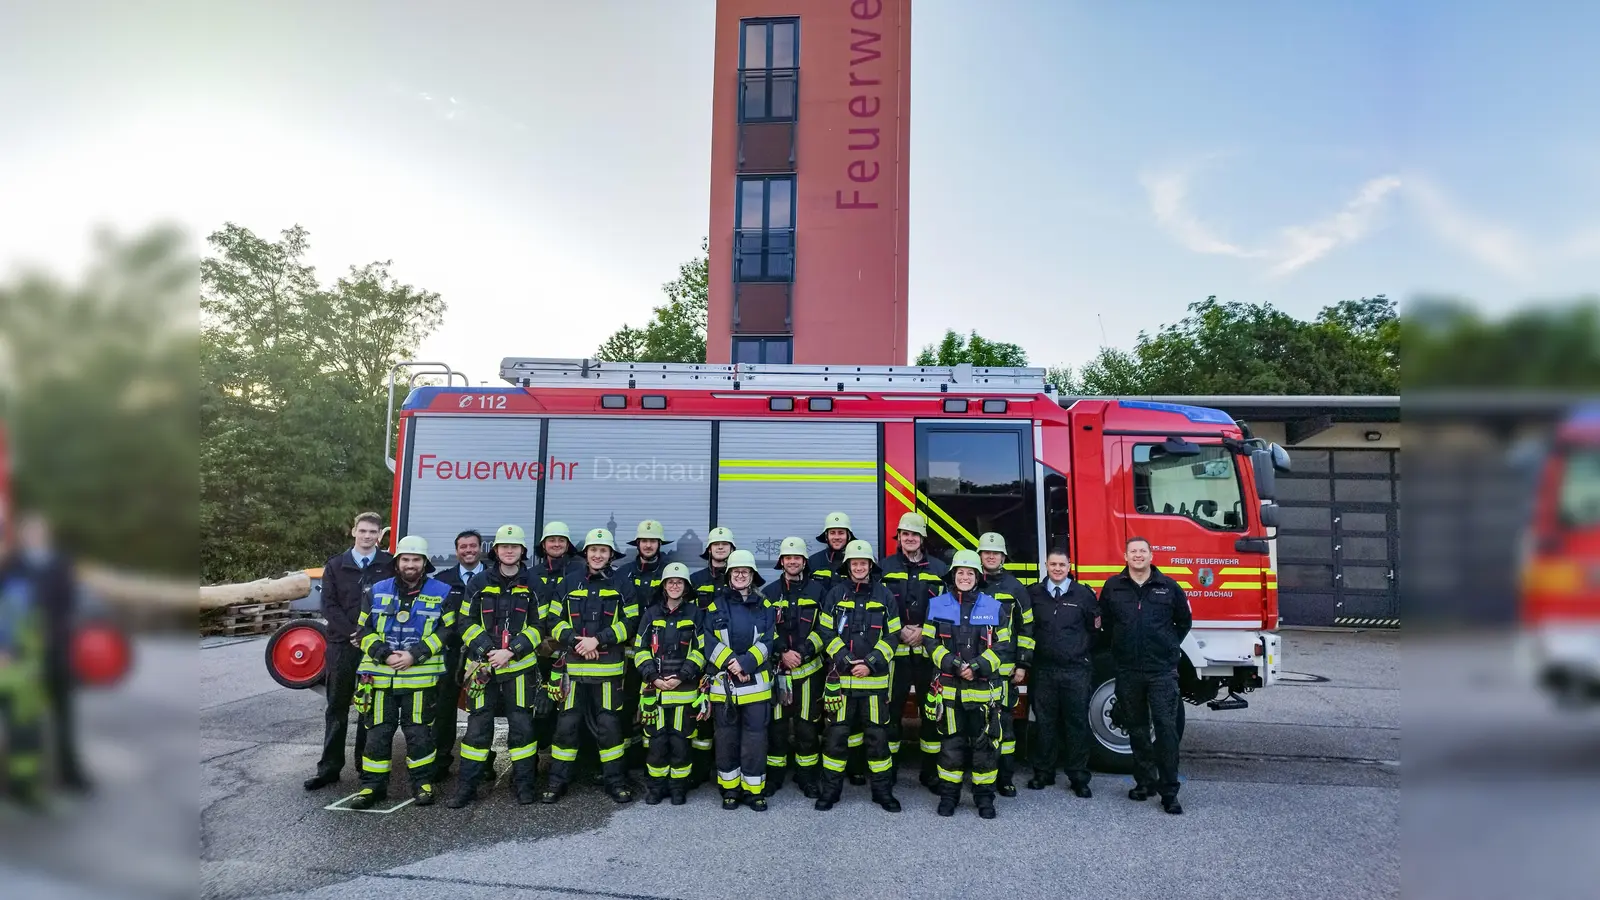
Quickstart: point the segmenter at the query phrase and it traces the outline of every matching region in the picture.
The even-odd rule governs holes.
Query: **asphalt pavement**
[[[262,640],[203,641],[200,657],[201,889],[205,897],[386,898],[691,898],[705,900],[798,892],[810,897],[1057,897],[1235,898],[1264,893],[1279,898],[1395,896],[1399,885],[1399,639],[1394,633],[1288,633],[1289,684],[1252,695],[1250,709],[1219,713],[1190,707],[1183,762],[1185,816],[1167,816],[1156,802],[1130,802],[1127,776],[1096,775],[1094,799],[1075,799],[1063,786],[999,801],[1000,818],[981,821],[968,801],[953,819],[936,817],[934,797],[913,784],[900,787],[904,812],[891,816],[869,802],[866,788],[850,788],[833,812],[819,813],[791,786],[774,798],[769,813],[723,812],[709,787],[695,792],[686,807],[616,806],[595,788],[581,786],[556,806],[520,807],[502,786],[467,810],[405,807],[388,814],[323,809],[357,789],[351,767],[339,787],[307,794],[299,783],[313,772],[320,745],[323,698],[318,692],[282,690],[264,672]],[[398,774],[392,796],[407,797]]]

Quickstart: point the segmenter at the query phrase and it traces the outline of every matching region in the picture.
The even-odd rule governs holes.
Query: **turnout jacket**
[[[530,570],[520,562],[514,575],[503,575],[497,562],[473,577],[465,590],[458,617],[466,659],[483,661],[491,650],[504,648],[511,651],[513,658],[508,665],[494,671],[496,681],[509,680],[538,665],[535,650],[541,641],[544,610],[538,595],[530,585]]]
[[[581,638],[592,637],[598,638],[598,657],[594,660],[586,659],[570,651],[566,660],[566,672],[579,681],[596,681],[622,677],[625,673],[625,656],[633,637],[633,627],[640,613],[626,586],[609,566],[597,572],[590,571],[586,564],[579,574],[569,576],[549,606],[550,637],[563,648],[573,651]]]
[[[1001,674],[1009,677],[1016,667],[1028,668],[1035,645],[1033,634],[1034,614],[1031,604],[1031,596],[1018,579],[1007,571],[1003,570],[993,575],[984,572],[979,588],[988,593],[1001,604],[1014,649],[1014,659],[1005,662]]]
[[[834,550],[824,541],[823,549],[809,556],[807,568],[812,577],[822,582],[826,591],[831,589],[849,578],[843,561],[844,549]]]
[[[901,551],[887,558],[883,564],[883,582],[895,596],[903,624],[920,628],[925,621],[928,603],[944,591],[944,577],[948,572],[948,565],[925,552],[920,562],[911,562]],[[914,646],[897,642],[896,655],[902,657],[911,655],[928,656],[927,646]]]
[[[1061,668],[1071,666],[1086,667],[1092,664],[1093,640],[1098,631],[1100,618],[1099,601],[1092,589],[1074,579],[1059,600],[1051,595],[1051,583],[1046,579],[1028,587],[1034,616],[1033,633],[1035,644],[1032,662],[1037,667]]]
[[[791,580],[784,574],[762,587],[762,592],[774,611],[775,639],[773,651],[773,665],[780,668],[782,653],[792,650],[800,654],[801,664],[788,673],[793,679],[802,679],[822,671],[824,642],[819,627],[823,612],[824,586],[808,572],[803,572],[800,580]]]
[[[694,597],[702,609],[706,609],[717,593],[727,586],[728,570],[726,566],[716,567],[708,564],[708,566],[693,573],[690,580],[690,587]]]
[[[380,581],[371,588],[371,608],[361,613],[359,620],[359,645],[362,655],[357,674],[371,676],[376,689],[417,690],[434,686],[445,673],[445,640],[455,625],[457,613],[446,604],[452,590],[449,585],[424,573],[415,585],[407,585],[398,576]],[[384,662],[393,652],[408,652],[413,658],[413,665],[397,672]]]
[[[1100,593],[1103,631],[1107,634],[1116,666],[1120,671],[1157,674],[1176,670],[1182,653],[1181,645],[1192,626],[1192,615],[1184,592],[1175,581],[1152,566],[1150,576],[1143,585],[1137,584],[1128,573],[1127,567],[1107,580]]]
[[[554,559],[539,554],[529,566],[528,582],[531,589],[538,595],[541,605],[547,609],[550,603],[562,589],[564,583],[569,577],[582,575],[587,569],[586,562],[574,547],[565,554]]]
[[[703,614],[687,590],[675,608],[669,608],[667,599],[658,590],[655,599],[642,615],[634,644],[634,662],[644,683],[649,685],[659,678],[677,677],[680,683],[676,689],[658,693],[658,702],[668,705],[684,705],[696,702],[699,696],[698,681],[706,661],[699,643]]]
[[[430,574],[435,578],[450,587],[451,591],[446,600],[446,607],[454,613],[455,625],[446,637],[445,642],[447,647],[459,647],[461,643],[461,633],[467,624],[461,620],[460,611],[467,586],[473,576],[463,579],[460,566],[457,564]],[[480,574],[489,568],[489,564],[481,562]]]
[[[742,681],[730,674],[713,678],[709,694],[713,702],[727,702],[730,688],[735,704],[742,705],[770,700],[772,695],[771,660],[775,637],[775,618],[770,602],[757,590],[758,584],[753,584],[747,596],[728,586],[716,592],[706,610],[702,622],[702,652],[706,660],[708,673],[724,673],[736,659],[749,681]]]
[[[980,587],[970,592],[960,592],[953,587],[930,602],[928,617],[923,626],[924,646],[928,646],[943,700],[969,707],[984,705],[1004,698],[1005,687],[1004,666],[1012,660],[1014,646],[1002,605],[991,595],[982,591]],[[973,669],[974,677],[970,682],[960,676],[963,661]]]
[[[899,642],[900,616],[894,596],[881,580],[882,570],[874,563],[866,581],[842,580],[831,589],[819,626],[832,671],[839,675],[841,689],[847,692],[874,693],[889,690],[891,665]],[[856,662],[865,663],[870,671],[866,677],[853,676],[851,670]]]

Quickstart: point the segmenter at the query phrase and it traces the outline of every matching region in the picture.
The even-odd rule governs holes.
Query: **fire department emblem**
[[[1215,580],[1215,575],[1212,569],[1208,568],[1202,568],[1199,572],[1198,579],[1201,586],[1208,588],[1214,584]]]
[[[397,622],[403,624],[409,621],[410,615],[408,610],[401,610],[397,613],[396,618]]]

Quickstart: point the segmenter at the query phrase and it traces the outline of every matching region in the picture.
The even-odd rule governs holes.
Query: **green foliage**
[[[1304,321],[1264,303],[1220,302],[1214,295],[1189,306],[1189,314],[1178,323],[1164,326],[1154,335],[1141,332],[1131,352],[1105,347],[1081,372],[1079,388],[1085,394],[1118,395],[1296,394],[1301,395],[1398,394],[1400,322],[1395,303],[1382,295],[1326,306],[1312,322]]]
[[[1396,329],[1396,344],[1403,346],[1405,362],[1405,389],[1466,388],[1567,390],[1593,391],[1600,387],[1600,297],[1592,297],[1520,310],[1498,319],[1488,319],[1460,302],[1433,298],[1416,302],[1405,323],[1403,340]]]
[[[947,330],[942,340],[936,345],[926,345],[916,358],[914,365],[925,366],[954,366],[964,364],[987,367],[1027,367],[1027,355],[1019,345],[987,340],[973,331],[965,338],[953,330]]]
[[[389,274],[387,261],[355,267],[325,288],[304,258],[310,244],[306,231],[296,225],[272,242],[230,222],[208,238],[212,253],[201,262],[200,518],[202,531],[201,572],[207,582],[253,579],[318,563],[346,544],[353,514],[366,509],[388,512],[392,478],[383,462],[384,409],[389,371],[395,362],[413,356],[419,343],[441,323],[446,304],[437,294],[400,283]]]
[[[704,363],[706,359],[706,341],[708,314],[708,242],[703,239],[700,256],[681,264],[678,277],[661,287],[668,300],[662,305],[654,308],[652,318],[642,329],[625,325],[606,340],[595,353],[599,360],[623,362],[655,362]]]
[[[194,265],[180,231],[158,227],[129,240],[105,232],[96,236],[95,257],[81,280],[68,284],[41,272],[27,272],[0,287],[0,399],[13,457],[13,484],[18,507],[39,510],[54,523],[58,538],[73,554],[102,563],[187,576],[195,570],[196,492]]]

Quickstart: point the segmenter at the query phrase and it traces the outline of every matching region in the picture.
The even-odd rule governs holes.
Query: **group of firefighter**
[[[1177,802],[1176,655],[1190,618],[1181,587],[1149,565],[1149,543],[1128,542],[1129,569],[1109,580],[1100,595],[1070,577],[1067,552],[1051,550],[1046,577],[1027,588],[1008,571],[1004,538],[989,532],[945,563],[923,551],[928,522],[914,511],[898,520],[896,552],[879,562],[842,511],[828,514],[814,555],[800,536],[781,541],[776,577],[768,581],[728,528],[711,529],[698,571],[667,559],[664,527],[656,520],[638,523],[630,562],[608,529],[595,528],[578,547],[564,522],[548,522],[533,546],[517,524],[499,527],[485,555],[476,531],[457,536],[457,566],[437,571],[424,538],[402,536],[392,557],[375,548],[376,515],[357,518],[354,549],[330,560],[324,571],[323,605],[330,632],[328,739],[311,790],[336,783],[342,766],[348,704],[357,707],[360,789],[347,806],[365,810],[387,799],[394,731],[403,730],[414,803],[430,806],[450,768],[458,698],[464,690],[469,719],[459,747],[459,778],[445,805],[465,808],[497,777],[491,742],[497,716],[506,719],[511,784],[519,804],[558,803],[572,784],[581,749],[597,752],[603,790],[618,804],[635,799],[627,774],[630,753],[644,755],[647,804],[684,804],[690,791],[714,776],[725,808],[763,811],[789,775],[819,811],[841,800],[844,780],[869,785],[874,803],[895,813],[904,706],[917,697],[919,782],[939,796],[938,815],[953,816],[966,783],[981,818],[995,818],[995,795],[1015,796],[1015,704],[1028,676],[1035,721],[1032,788],[1045,789],[1063,767],[1076,796],[1090,797],[1088,703],[1095,633],[1120,628],[1111,643],[1136,761],[1135,801],[1158,793],[1167,812],[1182,812]],[[537,781],[541,746],[550,754],[543,788]],[[357,586],[358,609],[338,608]]]

